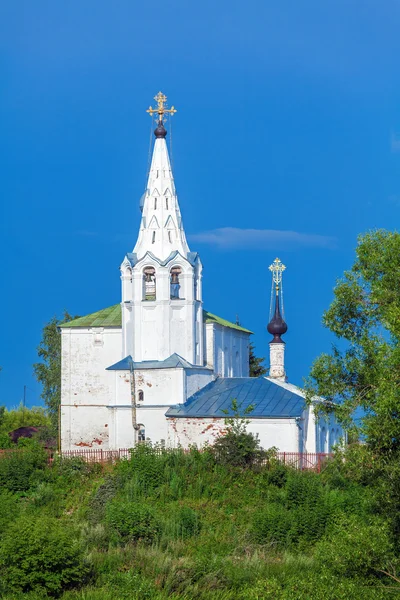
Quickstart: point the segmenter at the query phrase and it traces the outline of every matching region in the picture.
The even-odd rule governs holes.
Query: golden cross
[[[159,121],[163,121],[165,113],[172,115],[177,112],[173,105],[169,110],[167,107],[167,97],[160,91],[153,99],[156,100],[158,107],[153,109],[151,105],[147,111],[152,117],[154,114],[158,114]]]
[[[269,269],[272,273],[273,280],[276,286],[277,291],[282,280],[282,276],[283,272],[286,268],[286,266],[281,262],[279,258],[276,258],[273,263],[269,266]]]

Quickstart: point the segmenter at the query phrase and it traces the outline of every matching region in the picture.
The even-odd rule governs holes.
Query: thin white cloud
[[[278,230],[254,229],[244,229],[231,227],[227,227],[197,233],[188,236],[191,241],[212,245],[226,250],[233,249],[291,249],[301,247],[315,247],[332,249],[336,247],[336,238],[322,235],[301,233],[296,231]]]

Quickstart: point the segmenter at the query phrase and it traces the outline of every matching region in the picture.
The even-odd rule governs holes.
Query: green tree
[[[265,357],[260,358],[256,357],[254,352],[255,348],[253,343],[250,343],[249,348],[249,369],[250,377],[259,377],[266,374],[267,370],[263,364]]]
[[[334,300],[323,316],[323,324],[334,333],[338,341],[333,347],[331,353],[322,354],[314,363],[307,383],[308,397],[317,394],[338,404],[329,408],[334,410],[344,423],[350,424],[355,409],[361,408],[364,415],[361,419],[360,433],[364,435],[367,444],[376,456],[388,458],[400,452],[400,233],[383,230],[374,230],[359,237],[354,265],[334,287]]]
[[[63,316],[60,320],[55,316],[43,327],[42,339],[37,349],[39,357],[41,361],[33,365],[35,375],[37,379],[42,385],[42,397],[47,408],[54,428],[58,429],[58,411],[61,399],[61,336],[59,330],[59,325],[79,317],[73,317],[65,310]]]
[[[22,404],[18,407],[10,410],[1,410],[5,407],[0,407],[0,434],[8,434],[9,432],[24,426],[41,427],[48,427],[50,424],[50,419],[43,407],[38,407],[26,408]]]
[[[230,410],[221,410],[226,415],[225,424],[226,428],[222,435],[217,439],[212,448],[217,461],[223,464],[241,467],[250,466],[261,456],[261,452],[258,437],[247,431],[247,426],[249,421],[246,417],[254,411],[254,405],[250,405],[242,411],[241,406],[236,399],[232,399]]]

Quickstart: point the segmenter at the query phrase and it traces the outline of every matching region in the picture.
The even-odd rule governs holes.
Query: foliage
[[[38,519],[26,516],[21,516],[11,525],[0,543],[0,571],[4,593],[34,591],[57,596],[62,590],[81,585],[89,575],[89,566],[85,563],[83,555],[73,531],[68,527],[54,519],[48,518]]]
[[[352,267],[337,284],[334,290],[334,300],[323,316],[323,324],[333,332],[339,341],[330,354],[322,354],[314,363],[307,385],[309,398],[316,394],[339,404],[335,407],[331,406],[345,423],[349,424],[351,415],[357,407],[364,411],[360,429],[368,446],[375,454],[388,458],[394,453],[400,452],[400,388],[399,384],[400,352],[400,233],[383,230],[376,230],[359,237],[355,261]]]
[[[26,448],[21,447],[17,450],[8,451],[6,457],[0,457],[0,488],[7,489],[11,491],[24,491],[29,489],[35,474],[44,470],[46,466],[48,458],[47,454],[40,444],[32,440],[28,440],[31,442]]]
[[[129,459],[101,467],[76,459],[55,459],[50,466],[31,469],[22,490],[1,492],[0,500],[0,596],[11,600],[41,600],[51,595],[61,595],[63,600],[149,599],[154,600],[185,600],[189,598],[231,600],[270,598],[274,600],[383,600],[398,583],[381,571],[386,571],[395,578],[400,552],[396,544],[396,501],[383,495],[395,494],[400,471],[393,468],[391,489],[381,461],[370,464],[368,448],[357,446],[339,454],[320,474],[298,471],[281,464],[273,450],[266,452],[267,466],[256,461],[251,468],[221,463],[213,449],[167,450],[142,444],[133,450]],[[228,416],[239,431],[246,427],[246,415]],[[35,455],[38,445],[29,440],[21,452]]]
[[[104,519],[107,502],[111,501],[115,496],[120,486],[119,482],[117,477],[108,475],[99,487],[90,502],[88,517],[91,522],[98,523]]]
[[[45,427],[50,425],[50,419],[43,407],[39,407],[25,408],[22,404],[17,408],[8,410],[1,406],[0,409],[4,409],[0,415],[0,434],[8,434],[9,432],[24,426],[41,427]]]
[[[267,504],[265,508],[256,512],[254,516],[253,527],[253,538],[260,543],[268,543],[281,548],[289,548],[300,544],[304,546],[319,540],[325,532],[327,526],[334,511],[333,504],[329,491],[325,489],[319,477],[312,473],[304,473],[290,472],[285,484],[285,502]]]
[[[225,421],[226,428],[222,435],[217,439],[213,446],[213,451],[216,458],[219,463],[238,467],[249,466],[253,464],[261,455],[261,451],[258,438],[247,431],[247,426],[249,421],[246,417],[254,410],[254,406],[250,405],[242,412],[241,407],[235,398],[231,404],[231,409],[221,411],[226,414]]]
[[[140,540],[149,542],[158,537],[160,532],[160,526],[152,510],[145,504],[140,504],[132,502],[124,502],[118,499],[112,502],[107,506],[106,513],[106,520],[109,527],[117,532],[120,537],[123,541],[138,541]]]
[[[65,310],[61,320],[55,316],[44,326],[42,334],[42,339],[37,349],[39,358],[42,361],[33,365],[35,375],[37,379],[42,385],[42,397],[47,408],[53,426],[57,431],[58,427],[58,412],[61,399],[61,336],[58,329],[61,324],[72,320],[79,317],[71,315]]]
[[[316,545],[316,557],[319,562],[331,570],[335,574],[343,577],[360,577],[378,573],[387,568],[394,557],[393,552],[393,546],[390,540],[390,532],[387,524],[380,518],[369,517],[368,522],[356,515],[342,515],[334,524],[328,537]]]
[[[259,377],[266,374],[267,370],[263,364],[265,360],[265,357],[256,357],[255,352],[255,348],[253,343],[249,343],[249,373],[250,377]]]

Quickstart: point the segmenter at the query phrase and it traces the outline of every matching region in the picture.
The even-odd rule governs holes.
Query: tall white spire
[[[133,251],[139,260],[149,251],[160,260],[165,260],[172,252],[177,251],[185,257],[190,252],[183,227],[166,141],[167,132],[163,123],[163,119],[166,112],[172,114],[177,111],[173,108],[169,109],[165,108],[166,98],[161,92],[155,97],[158,103],[158,109],[149,108],[147,112],[158,114],[158,125],[154,133],[156,137],[146,191],[143,197],[142,206],[142,217],[138,239]]]
[[[161,92],[155,97],[158,107],[147,111],[158,116],[154,148],[147,186],[142,203],[142,219],[138,238],[133,252],[126,255],[121,265],[122,295],[122,356],[131,356],[135,362],[153,360],[162,361],[174,354],[178,354],[192,365],[204,366],[204,335],[202,301],[202,264],[198,254],[190,252],[183,228],[166,142],[167,131],[164,126],[164,115],[176,112],[174,108],[166,108],[166,98]]]

